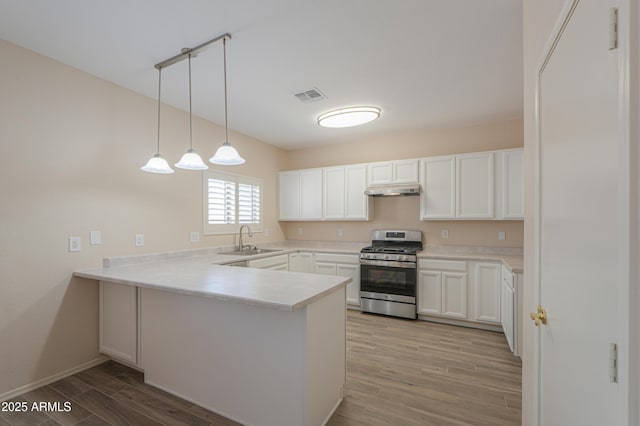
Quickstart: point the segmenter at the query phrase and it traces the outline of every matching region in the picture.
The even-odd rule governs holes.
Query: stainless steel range
[[[422,249],[422,231],[395,230],[373,230],[372,235],[372,245],[362,249],[360,253],[361,277],[360,289],[361,305],[362,311],[413,319],[417,319],[416,302],[417,262],[416,254]]]

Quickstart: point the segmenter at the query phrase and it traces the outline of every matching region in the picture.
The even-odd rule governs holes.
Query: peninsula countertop
[[[75,276],[127,285],[164,290],[180,293],[263,306],[281,310],[296,310],[350,283],[351,279],[347,277],[321,275],[219,265],[223,260],[231,261],[230,257],[222,255],[199,255],[201,256],[180,257],[147,262],[140,262],[76,271]]]

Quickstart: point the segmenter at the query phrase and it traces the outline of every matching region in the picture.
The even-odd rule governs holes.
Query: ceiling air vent
[[[295,94],[294,96],[299,100],[304,103],[308,103],[317,101],[328,98],[323,94],[316,88],[311,88],[313,89],[306,90]]]

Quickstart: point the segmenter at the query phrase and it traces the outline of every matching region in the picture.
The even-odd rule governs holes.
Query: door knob
[[[546,310],[541,307],[543,306],[539,305],[538,304],[537,312],[534,312],[530,313],[530,317],[533,321],[534,319],[535,325],[536,327],[540,325],[540,323],[545,324],[547,323],[547,317]]]

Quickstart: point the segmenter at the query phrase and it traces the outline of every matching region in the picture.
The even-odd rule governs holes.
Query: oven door
[[[399,296],[398,301],[412,302],[415,303],[416,291],[417,270],[415,263],[399,262],[383,262],[377,261],[361,260],[361,276],[360,289],[362,297],[379,298],[375,295],[392,295],[383,299],[392,300],[396,298],[392,296]]]

